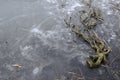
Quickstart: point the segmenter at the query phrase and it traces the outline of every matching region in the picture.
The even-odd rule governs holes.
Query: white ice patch
[[[42,72],[43,68],[51,63],[51,61],[46,61],[48,62],[44,62],[40,63],[40,65],[34,68],[32,72],[32,74],[36,76],[37,74]]]
[[[116,35],[114,33],[111,37],[111,39],[115,39],[116,37]]]
[[[76,3],[70,8],[69,12],[70,11],[74,11],[76,7],[81,6],[80,4]]]
[[[56,3],[56,0],[47,0],[47,2],[52,3]]]
[[[34,76],[35,75],[39,72],[39,68],[37,66],[33,71]]]
[[[109,43],[110,41],[116,39],[117,36],[115,34],[112,34],[112,35],[108,40]]]
[[[26,59],[30,60],[33,60],[32,56],[30,52],[33,48],[30,46],[26,46],[24,47],[20,46],[20,48],[22,52],[21,51],[22,57],[23,55]]]
[[[68,7],[67,11],[68,9],[67,13],[70,14],[72,14],[70,13],[74,11],[76,7],[82,7],[84,5],[80,5],[80,4],[76,2],[77,3],[73,3],[71,7]]]
[[[109,15],[113,14],[113,12],[109,10],[107,13]]]
[[[40,33],[39,29],[35,28],[34,28],[29,32],[36,33]]]

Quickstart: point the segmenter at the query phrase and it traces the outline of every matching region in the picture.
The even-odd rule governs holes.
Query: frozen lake
[[[102,38],[106,40],[108,46],[109,45],[112,49],[112,51],[108,57],[108,62],[109,66],[107,67],[103,65],[102,65],[98,68],[93,69],[89,69],[86,64],[86,60],[90,57],[87,57],[93,52],[90,47],[86,45],[83,41],[80,40],[73,34],[70,31],[66,26],[64,22],[64,19],[69,16],[83,8],[83,4],[80,2],[83,0],[0,0],[0,80],[119,80],[120,76],[120,11],[113,9],[110,3],[119,4],[120,4],[120,0],[94,0],[94,5],[100,8],[101,8],[104,20],[104,23],[98,27],[96,31],[99,33]],[[73,40],[77,40],[77,44],[73,42]],[[87,1],[89,0],[84,0]]]

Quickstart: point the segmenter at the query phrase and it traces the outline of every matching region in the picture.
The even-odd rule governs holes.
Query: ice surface
[[[117,80],[116,77],[113,77],[113,74],[107,71],[107,68],[103,66],[97,69],[89,69],[86,64],[86,60],[88,60],[89,55],[94,53],[89,46],[85,44],[82,40],[77,38],[66,26],[64,22],[64,19],[76,13],[80,10],[85,9],[85,7],[82,2],[82,0],[1,0],[0,3],[0,80],[78,80],[78,78],[74,78],[74,76],[85,78],[87,80],[105,80],[103,79],[110,80]],[[111,4],[110,3],[112,2],[116,4],[120,4],[120,0],[94,0],[94,5],[102,9],[103,19],[104,17],[104,23],[97,28],[96,30],[99,34],[100,36],[106,40],[107,45],[111,46],[112,50],[112,51],[109,56],[109,61],[110,67],[112,67],[111,71],[114,70],[120,70],[120,61],[119,63],[120,55],[120,48],[119,50],[120,44],[120,11],[113,9]],[[12,65],[17,64],[21,65],[21,67]],[[111,61],[115,61],[112,64]],[[73,42],[76,41],[77,43]]]

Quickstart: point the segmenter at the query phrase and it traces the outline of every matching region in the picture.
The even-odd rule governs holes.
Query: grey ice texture
[[[0,80],[78,80],[76,79],[72,79],[74,75],[69,73],[72,72],[84,77],[87,80],[93,80],[93,78],[97,79],[98,80],[114,80],[117,78],[112,77],[105,67],[101,67],[97,69],[90,70],[87,66],[85,61],[89,59],[89,55],[94,53],[89,46],[85,44],[82,40],[77,38],[75,34],[71,33],[70,29],[66,28],[67,27],[64,22],[64,19],[69,16],[70,16],[76,12],[85,8],[83,4],[80,2],[83,0],[0,0]],[[102,9],[102,11],[103,17],[105,22],[96,29],[96,33],[97,31],[99,33],[101,38],[105,39],[108,46],[109,45],[112,49],[112,51],[109,56],[109,61],[113,60],[115,56],[120,58],[120,11],[116,10],[111,7],[111,2],[120,4],[120,0],[94,0],[94,5]],[[116,59],[116,62],[114,62],[113,66],[115,70],[120,70],[120,61]],[[20,69],[19,69],[13,65],[17,65],[15,64],[21,65]],[[77,43],[73,42],[77,40]]]

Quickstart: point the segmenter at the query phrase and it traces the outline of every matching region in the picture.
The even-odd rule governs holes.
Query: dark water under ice
[[[112,48],[112,51],[108,57],[108,61],[109,67],[102,65],[98,68],[93,69],[89,69],[86,64],[86,60],[90,58],[87,57],[94,52],[82,41],[78,39],[75,35],[71,33],[69,29],[67,29],[63,19],[72,14],[80,9],[82,9],[83,5],[83,4],[79,2],[82,0],[0,0],[0,80],[85,80],[119,80],[120,76],[120,21],[120,11],[115,10],[111,7],[110,2],[116,3],[120,4],[120,0],[94,0],[94,5],[101,8],[105,22],[105,23],[98,27],[96,31],[99,33],[102,38],[106,40],[107,44]],[[72,41],[74,40],[72,39],[77,40],[77,44]],[[19,67],[15,67],[18,63]]]

